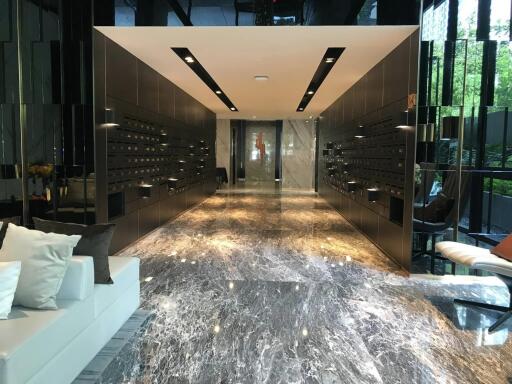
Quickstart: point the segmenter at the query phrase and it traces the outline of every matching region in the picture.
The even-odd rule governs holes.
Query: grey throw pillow
[[[70,235],[82,235],[81,239],[73,250],[73,255],[92,256],[94,264],[95,280],[95,284],[112,284],[113,282],[111,278],[108,259],[108,254],[110,245],[115,229],[115,224],[101,224],[87,225],[72,223],[65,223],[37,218],[33,218],[35,229],[47,233],[56,233]]]
[[[445,222],[454,205],[454,199],[448,197],[441,192],[430,204],[426,206],[422,213],[417,218],[424,221],[434,223]]]
[[[15,216],[13,217],[4,218],[0,219],[0,248],[2,247],[3,241],[5,237],[8,225],[10,223],[20,226],[20,218],[19,216]]]
[[[80,235],[73,235],[69,236],[61,234],[47,233],[28,229],[9,223],[3,245],[0,251],[0,262],[21,261],[21,270],[14,297],[13,305],[21,305],[29,308],[42,309],[57,309],[56,297],[61,285],[70,260],[72,256],[72,251],[80,239]]]

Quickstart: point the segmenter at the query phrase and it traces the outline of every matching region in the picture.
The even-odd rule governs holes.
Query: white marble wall
[[[227,171],[229,182],[231,183],[232,180],[231,175],[231,133],[230,120],[217,120],[216,139],[216,167],[225,167]]]
[[[282,160],[282,188],[309,190],[314,189],[314,182],[315,142],[314,125],[312,120],[308,121],[304,120],[283,120],[283,127],[281,148]]]

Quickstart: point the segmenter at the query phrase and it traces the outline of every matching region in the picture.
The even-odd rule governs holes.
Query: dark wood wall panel
[[[131,54],[109,39],[106,39],[106,47],[105,51],[106,55],[106,77],[107,81],[105,81],[107,95],[112,97],[118,99],[137,105],[138,101],[137,76],[137,59]],[[99,64],[96,59],[95,67]]]
[[[100,191],[97,195],[97,222],[116,222],[117,228],[110,252],[115,252],[197,204],[215,192],[215,155],[216,115],[192,97],[96,30],[94,38],[95,59],[96,137],[96,181]],[[106,109],[113,111],[112,121],[106,121]]]
[[[366,76],[367,85],[366,98],[366,112],[369,113],[378,109],[382,107],[383,91],[383,65],[378,65],[370,70]]]
[[[318,164],[319,192],[327,201],[387,254],[406,269],[410,269],[411,230],[412,214],[411,210],[413,194],[414,156],[414,127],[403,128],[403,112],[408,109],[408,96],[416,91],[416,86],[419,37],[417,31],[404,41],[329,107],[319,118],[320,160]],[[375,199],[369,197],[373,188],[378,191]],[[415,110],[411,108],[410,113],[415,115]]]
[[[174,88],[173,84],[163,77],[159,75],[158,80],[158,111],[159,113],[171,118],[174,118]]]
[[[383,96],[383,105],[387,105],[408,95],[409,76],[410,45],[407,39],[403,44],[399,45],[393,52],[393,54],[386,57],[383,62],[384,79]]]
[[[138,61],[138,75],[139,77],[137,82],[138,88],[138,105],[143,108],[150,111],[158,112],[159,108],[159,95],[158,80],[159,74],[147,65],[142,62]]]

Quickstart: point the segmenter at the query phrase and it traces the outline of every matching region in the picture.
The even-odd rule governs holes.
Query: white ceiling
[[[297,119],[317,116],[398,45],[416,30],[416,26],[348,26],[274,27],[97,27],[97,29],[177,85],[216,113],[218,118],[255,119]],[[320,61],[328,47],[347,47],[303,113],[295,111]],[[171,51],[169,47],[187,47],[193,53],[239,110],[239,112],[231,112],[188,66]],[[269,75],[269,81],[254,81],[254,75]]]

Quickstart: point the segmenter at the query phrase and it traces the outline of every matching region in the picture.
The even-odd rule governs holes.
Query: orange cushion
[[[507,260],[512,261],[512,234],[510,234],[492,249],[491,248],[491,253],[499,257]]]

